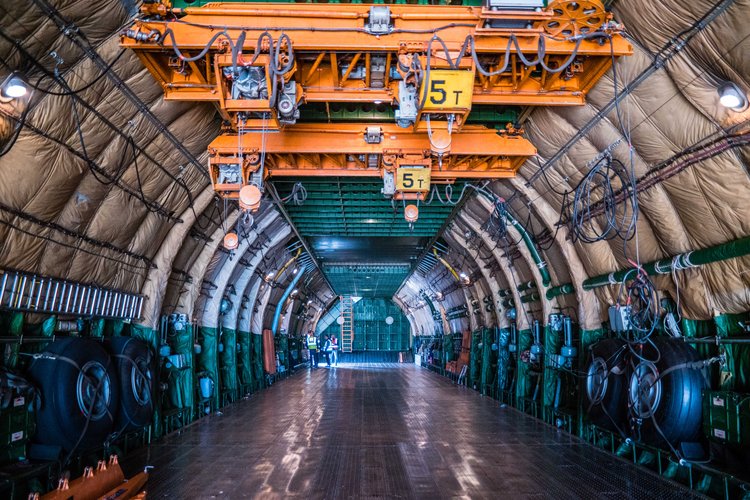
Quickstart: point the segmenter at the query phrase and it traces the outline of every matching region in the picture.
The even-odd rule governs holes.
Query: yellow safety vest
[[[316,337],[312,336],[307,336],[307,341],[308,349],[313,350],[317,349],[317,341]]]

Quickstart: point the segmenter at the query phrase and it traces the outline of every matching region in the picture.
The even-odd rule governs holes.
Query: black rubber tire
[[[65,338],[52,343],[44,350],[51,355],[57,355],[69,359],[72,363],[58,359],[40,358],[33,361],[28,370],[29,378],[41,389],[41,405],[36,414],[37,426],[34,441],[42,444],[62,447],[66,451],[76,450],[81,451],[90,450],[101,446],[112,430],[119,401],[119,387],[114,367],[108,355],[99,342],[77,338]],[[98,371],[102,382],[101,388],[107,387],[108,399],[102,400],[100,396],[95,399],[95,409],[91,418],[87,419],[88,405],[85,398],[91,398],[91,393],[86,389],[91,389],[85,377],[81,377],[81,369]],[[81,404],[86,407],[86,412],[81,409]]]
[[[659,380],[661,394],[657,404],[650,407],[654,417],[645,415],[638,407],[648,409],[647,405],[638,405],[634,400],[633,384],[638,380],[638,368],[645,362],[633,356],[633,369],[630,377],[628,393],[631,423],[634,429],[638,428],[637,421],[641,421],[639,438],[643,441],[652,444],[664,444],[665,440],[675,446],[682,442],[699,441],[702,433],[702,391],[706,386],[706,381],[702,370],[684,367],[668,373]],[[653,363],[658,373],[662,373],[669,368],[681,364],[700,360],[701,356],[694,348],[680,340],[666,337],[652,338],[653,344],[644,344],[642,356],[648,360],[658,360]]]
[[[583,380],[582,392],[584,396],[584,411],[587,411],[589,420],[598,426],[614,431],[625,431],[627,419],[626,390],[627,379],[627,349],[624,341],[617,339],[604,339],[592,345],[589,350],[589,358],[585,371],[587,375]],[[607,373],[606,379],[596,381],[596,373]]]
[[[154,401],[156,397],[156,387],[157,365],[156,357],[148,344],[142,340],[131,337],[113,337],[106,342],[105,346],[110,354],[118,376],[120,393],[120,402],[114,429],[118,432],[125,432],[142,428],[152,423],[154,412]]]

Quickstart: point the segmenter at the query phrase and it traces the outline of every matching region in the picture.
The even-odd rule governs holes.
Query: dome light
[[[28,91],[28,87],[24,79],[21,74],[17,72],[12,72],[3,83],[1,88],[1,92],[4,97],[11,98],[19,98],[25,96]]]
[[[718,90],[721,105],[738,112],[743,111],[748,108],[748,101],[746,93],[741,90],[734,82],[726,82],[720,86]]]
[[[239,240],[237,234],[233,232],[230,232],[225,235],[223,242],[224,246],[227,250],[233,250],[237,249],[239,244]]]
[[[407,222],[412,223],[416,222],[418,220],[419,210],[417,206],[413,204],[410,204],[405,207],[404,215]]]

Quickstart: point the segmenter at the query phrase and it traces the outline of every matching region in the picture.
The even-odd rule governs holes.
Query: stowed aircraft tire
[[[37,412],[36,442],[61,447],[66,451],[76,450],[83,451],[99,447],[112,431],[119,400],[119,386],[113,364],[100,343],[91,340],[76,338],[66,338],[52,343],[44,350],[52,356],[59,356],[59,359],[39,358],[34,360],[29,368],[28,375],[41,390],[41,406]]]
[[[153,418],[157,368],[155,356],[147,343],[139,339],[131,337],[115,337],[108,340],[106,344],[111,356],[119,381],[120,402],[114,429],[119,432],[138,429],[150,424]]]
[[[694,348],[677,339],[659,337],[652,339],[654,344],[644,344],[642,356],[645,360],[633,357],[634,368],[630,376],[628,392],[631,417],[635,425],[640,420],[640,437],[643,441],[655,444],[662,444],[665,439],[674,445],[684,441],[697,441],[701,436],[702,413],[702,390],[707,386],[701,370],[686,367],[680,368],[668,373],[654,383],[653,381],[671,367],[700,360],[700,355]]]
[[[594,424],[614,431],[624,429],[627,415],[627,397],[626,393],[627,377],[627,349],[624,342],[618,339],[605,339],[591,346],[586,375],[583,381],[584,410],[588,412],[588,417]]]

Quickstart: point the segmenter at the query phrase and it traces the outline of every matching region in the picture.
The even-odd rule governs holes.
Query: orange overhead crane
[[[122,35],[122,46],[133,49],[163,88],[167,100],[213,101],[226,123],[225,133],[209,145],[211,174],[217,193],[237,199],[240,188],[249,184],[262,185],[264,178],[279,176],[383,176],[387,194],[408,192],[401,174],[423,170],[422,181],[450,182],[460,178],[509,178],[535,149],[511,127],[501,132],[483,126],[465,125],[473,105],[508,106],[583,105],[586,93],[610,67],[615,57],[633,53],[599,0],[554,0],[547,6],[545,0],[486,0],[484,7],[389,4],[217,3],[174,9],[168,0],[154,0],[143,3],[140,15]],[[297,124],[302,109],[312,103],[352,103],[388,106],[395,110],[394,120],[387,123],[337,123]]]

